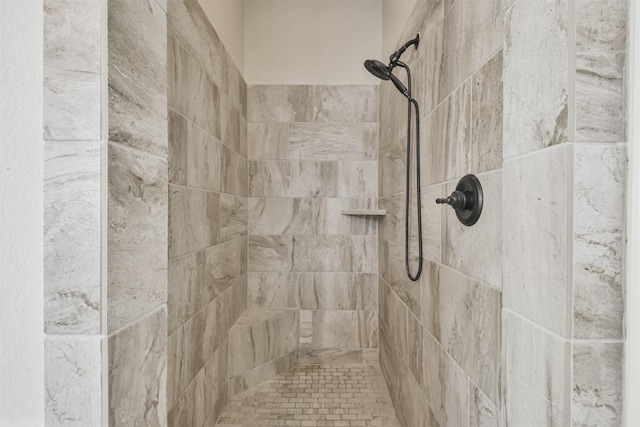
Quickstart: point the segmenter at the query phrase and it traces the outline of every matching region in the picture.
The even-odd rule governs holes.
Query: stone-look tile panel
[[[169,179],[171,183],[181,185],[213,191],[221,191],[221,166],[222,146],[215,138],[172,109],[169,109]]]
[[[89,337],[71,337],[49,336],[44,340],[45,362],[45,421],[47,426],[67,426],[71,427],[100,426],[102,418],[101,406],[102,402],[102,350],[103,340],[101,336]]]
[[[379,200],[379,209],[383,209],[386,211],[386,215],[378,220],[379,221],[378,234],[381,240],[397,243],[399,234],[398,226],[399,224],[399,209],[402,209],[402,215],[404,215],[404,197],[401,202],[396,194],[391,196],[381,197]]]
[[[169,261],[169,278],[168,307],[169,331],[170,333],[186,322],[209,303],[219,296],[241,278],[246,260],[246,239],[237,239],[210,247],[205,250],[178,258]]]
[[[600,52],[609,51],[625,51],[627,42],[627,21],[628,5],[626,1],[606,0],[576,0],[576,45],[578,51],[596,51]]]
[[[300,330],[301,348],[324,349],[350,349],[373,348],[378,347],[378,323],[377,312],[371,311],[329,310],[310,311],[302,310],[300,316],[301,321]],[[311,315],[311,321],[302,321],[308,320],[309,314]]]
[[[313,273],[313,281],[305,280],[301,282],[301,308],[307,310],[377,310],[377,275],[372,273]]]
[[[252,309],[245,312],[231,331],[229,337],[230,354],[229,377],[233,378],[272,360],[282,357],[296,350],[298,346],[299,319],[297,310],[276,310]],[[262,319],[258,318],[251,321],[247,318],[257,311],[269,311],[269,319]]]
[[[482,214],[477,223],[471,227],[466,226],[459,222],[453,209],[446,207],[443,216],[444,221],[442,243],[443,263],[498,289],[502,289],[502,249],[503,241],[502,237],[503,185],[502,174],[500,170],[477,175],[483,189],[484,202]],[[455,189],[457,182],[447,184],[446,195],[451,194]],[[513,235],[514,240],[519,236]],[[505,203],[512,204],[511,200]],[[505,192],[505,194],[518,194]],[[483,250],[479,250],[480,244]]]
[[[623,371],[624,367],[623,359],[624,347],[623,343],[573,343],[573,350],[572,419],[572,426],[618,426],[622,424],[622,416]]]
[[[175,37],[203,67],[219,87],[226,87],[227,83],[228,64],[229,58],[223,45],[198,2],[186,0],[168,0],[167,19],[168,28]],[[169,79],[170,84],[176,81]]]
[[[416,317],[420,317],[422,308],[420,279],[415,282],[410,280],[407,275],[405,261],[405,250],[404,246],[389,243],[389,257],[390,279],[389,285],[397,295]],[[412,275],[417,271],[418,260],[418,256],[413,253],[409,253],[409,259]]]
[[[168,48],[167,56],[168,82],[168,105],[175,110],[217,138],[221,138],[220,121],[220,93],[219,89],[207,70],[201,66],[175,37],[169,34],[167,40]]]
[[[168,369],[167,394],[168,408],[173,408],[178,399],[183,395],[192,381],[215,352],[228,338],[229,326],[229,316],[230,292],[226,292],[220,297],[210,303],[170,335],[168,339],[167,371]]]
[[[220,221],[219,238],[222,242],[240,238],[247,235],[247,198],[228,194],[221,194],[220,199],[220,213],[219,211]]]
[[[361,86],[313,86],[314,108],[314,121],[319,122],[378,122],[378,86],[374,85],[365,85]]]
[[[500,355],[501,345],[500,333],[501,323],[501,292],[464,276],[453,270],[442,267],[440,271],[439,301],[440,341],[444,348],[493,402],[499,402]]]
[[[573,260],[574,300],[574,328],[573,337],[578,338],[595,338],[614,339],[623,337],[623,327],[624,311],[622,278],[624,237],[623,237],[625,196],[624,191],[625,186],[626,154],[623,146],[609,145],[585,145],[575,145],[574,150]]]
[[[508,266],[503,273],[504,289],[504,306],[562,336],[569,337],[570,317],[568,311],[569,300],[568,265],[570,258],[568,251],[568,200],[570,196],[567,171],[571,163],[572,147],[564,145],[505,162],[503,172],[503,195],[517,195],[517,203],[504,203],[503,246],[503,265]]]
[[[251,148],[248,153],[248,160],[265,160],[286,159],[289,152],[289,123],[267,122],[248,123],[248,146]]]
[[[247,160],[239,154],[223,145],[221,155],[221,191],[225,193],[229,193],[242,196],[246,196],[248,191],[247,170]]]
[[[167,165],[165,161],[116,144],[109,144],[109,185],[108,282],[108,331],[118,330],[143,314],[149,313],[166,301],[167,295],[167,203]]]
[[[352,272],[375,273],[378,267],[377,236],[336,236],[320,235],[318,236],[296,236],[293,240],[292,261],[292,271],[309,272]]]
[[[505,15],[504,81],[504,139],[503,154],[505,159],[566,142],[568,137],[567,121],[568,115],[568,2],[529,0],[515,2]]]
[[[500,413],[498,408],[478,387],[471,383],[470,396],[470,414],[469,427],[498,427],[500,424]]]
[[[307,160],[376,160],[378,156],[378,123],[292,123],[289,128],[289,138],[288,151],[285,158]]]
[[[313,274],[306,273],[272,272],[248,273],[248,307],[277,308],[299,308],[302,306],[301,297],[301,290],[303,286],[308,286],[307,282],[313,282]]]
[[[423,249],[425,257],[438,262],[442,261],[443,233],[442,225],[443,217],[447,210],[445,206],[439,206],[434,203],[436,199],[444,196],[447,191],[446,185],[434,185],[422,189],[422,204],[421,209],[422,213],[423,239]],[[417,241],[417,225],[411,226],[411,237]],[[400,233],[398,236],[400,242]],[[399,229],[399,233],[403,232]]]
[[[570,358],[569,343],[541,329],[540,328],[505,309],[503,313],[503,326],[504,394],[506,425],[569,426],[567,393]]]
[[[248,245],[248,270],[251,272],[263,272],[267,271],[278,272],[283,272],[292,271],[293,265],[294,236],[256,236],[250,235]]]
[[[255,368],[229,379],[228,390],[229,396],[234,396],[251,388],[255,387],[296,366],[299,364],[298,351],[294,351],[290,353],[272,360]]]
[[[109,426],[149,425],[166,426],[167,403],[166,396],[167,364],[167,323],[166,312],[163,308],[139,320],[134,324],[109,337],[108,341],[109,379]]]
[[[441,114],[435,116],[439,119],[429,123],[435,125],[439,130],[440,136],[442,139],[441,146],[445,147],[444,154],[444,180],[451,180],[458,179],[471,169],[472,161],[469,148],[471,144],[471,83],[469,80],[453,92],[438,108],[444,110]]]
[[[380,333],[387,333],[391,340],[395,348],[404,353],[408,347],[407,329],[408,315],[409,311],[399,298],[391,289],[388,285],[381,282],[379,288],[379,303]]]
[[[229,308],[229,325],[233,326],[248,307],[248,278],[245,270],[240,280],[235,283],[231,289],[231,304]],[[246,241],[245,246],[246,248]]]
[[[198,251],[215,244],[219,241],[219,224],[220,194],[174,185],[169,185],[169,257],[172,258]]]
[[[117,142],[151,153],[162,156],[167,156],[167,71],[166,16],[164,10],[153,0],[113,0],[108,2],[108,25],[109,109],[108,120],[110,141]]]
[[[502,78],[503,68],[503,60],[502,49],[496,54],[473,76],[472,85],[472,127],[471,144],[467,155],[471,160],[471,172],[480,173],[502,168],[503,156],[503,82]]]
[[[339,162],[333,161],[249,161],[249,197],[338,197],[338,189]]]
[[[44,8],[44,139],[66,141],[92,141],[101,139],[101,7],[105,7],[100,1],[75,0],[45,0]]]
[[[380,158],[379,172],[382,179],[380,181],[380,196],[384,197],[404,191],[405,186],[406,160],[406,142],[395,145]],[[426,184],[431,183],[427,180],[422,179],[422,183]],[[429,147],[422,151],[429,152]],[[430,163],[423,162],[425,165]],[[422,128],[427,130],[427,127]]]
[[[284,86],[270,85],[263,86],[249,86],[248,91],[248,102],[247,119],[251,122],[309,122],[313,121],[314,110],[313,99],[313,86],[302,86],[288,85]]]
[[[180,398],[167,414],[168,427],[195,426],[204,426],[207,420],[214,419],[213,424],[221,412],[228,396],[227,389],[228,341],[224,341],[205,365],[198,373]]]
[[[425,258],[423,268],[423,274],[421,279],[422,291],[422,311],[421,322],[423,326],[435,339],[440,340],[441,323],[440,312],[440,271],[443,267],[439,264]]]
[[[44,256],[45,288],[44,320],[45,332],[49,334],[96,334],[100,332],[101,287],[100,278],[100,223],[101,219],[100,202],[101,187],[100,180],[100,142],[47,142],[44,148]]]

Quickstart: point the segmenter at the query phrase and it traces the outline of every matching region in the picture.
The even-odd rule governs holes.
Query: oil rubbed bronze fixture
[[[459,221],[466,226],[472,226],[479,220],[483,207],[483,191],[479,180],[475,175],[469,174],[461,178],[458,183],[455,190],[449,197],[436,199],[436,203],[441,204],[448,204],[453,208]]]

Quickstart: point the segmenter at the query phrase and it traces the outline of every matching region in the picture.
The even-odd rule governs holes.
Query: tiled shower
[[[406,139],[406,101],[389,82],[367,85],[248,85],[196,0],[45,0],[45,324],[46,424],[65,426],[213,426],[232,400],[268,383],[275,388],[280,374],[308,371],[303,365],[319,365],[331,375],[348,365],[367,375],[380,372],[401,426],[621,426],[624,330],[623,269],[626,152],[626,67],[627,2],[618,0],[418,0],[396,46],[420,33],[420,45],[404,54],[414,74],[414,97],[420,102],[424,271],[417,283],[407,279],[404,263]],[[452,193],[459,178],[473,172],[483,185],[485,204],[480,221],[470,228],[459,223],[450,207],[435,205],[435,199]],[[415,217],[411,217],[409,238],[412,264],[417,262]],[[346,425],[327,417],[293,425]],[[379,210],[385,215],[349,215],[342,211]]]

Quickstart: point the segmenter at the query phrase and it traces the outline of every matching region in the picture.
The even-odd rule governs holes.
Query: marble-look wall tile
[[[248,191],[247,170],[247,160],[239,154],[223,145],[221,155],[221,191],[242,196],[246,196]]]
[[[307,286],[307,282],[313,283],[313,274],[307,273],[271,272],[264,272],[260,273],[248,273],[248,307],[277,308],[299,308],[302,306],[301,297],[301,290],[303,286]]]
[[[241,152],[241,123],[240,114],[226,95],[221,94],[220,99],[220,116],[221,140],[227,147],[239,153]],[[246,149],[244,155],[246,158]]]
[[[628,5],[626,1],[606,0],[576,0],[576,46],[578,51],[596,51],[600,52],[609,51],[625,51],[627,42],[627,23]]]
[[[262,86],[249,86],[248,91],[248,102],[247,119],[251,122],[308,122],[313,121],[314,106],[313,105],[313,87],[301,85],[300,86],[290,85],[283,86],[273,85],[266,85]]]
[[[503,203],[502,197],[503,191],[503,182],[501,170],[480,174],[478,178],[483,188],[484,202],[482,214],[477,223],[471,227],[466,226],[459,222],[453,209],[446,208],[443,214],[444,223],[442,241],[442,247],[443,263],[498,289],[502,289],[503,267],[502,263],[503,227],[502,221]],[[447,184],[447,191],[441,194],[451,194],[455,189],[457,182]],[[526,184],[533,183],[533,179]],[[508,192],[504,194],[517,194]],[[511,236],[515,241],[516,236]],[[519,259],[518,264],[523,262]],[[511,204],[511,200],[506,202]]]
[[[243,276],[235,283],[231,290],[231,304],[229,308],[229,325],[232,326],[236,323],[242,314],[247,310],[248,304],[248,280],[247,273],[244,272]]]
[[[407,340],[407,318],[409,311],[397,295],[393,292],[389,286],[381,282],[379,288],[379,315],[381,323],[380,328],[381,331],[386,330],[389,336],[392,340],[395,347],[404,353],[408,347]]]
[[[441,267],[439,275],[439,302],[440,342],[444,348],[493,402],[499,402],[499,388],[501,337],[501,293],[495,289],[473,280],[449,268]]]
[[[400,205],[404,206],[404,203],[400,201],[396,195],[390,195],[392,196],[381,197],[379,200],[379,209],[383,209],[386,211],[386,215],[379,219],[379,237],[389,242],[398,242],[399,231],[398,230],[398,216]]]
[[[234,377],[275,359],[286,355],[296,350],[298,346],[299,319],[297,310],[282,310],[281,314],[274,313],[268,320],[258,319],[248,324],[240,323],[253,312],[250,310],[245,313],[231,331],[229,337],[230,349],[229,378]]]
[[[496,54],[473,76],[472,87],[472,131],[468,157],[471,161],[471,172],[478,173],[499,169],[502,167],[503,155],[502,151],[503,139],[503,82],[502,78],[503,68],[503,60],[502,49]]]
[[[313,86],[314,106],[314,121],[319,122],[378,122],[378,85],[363,85],[361,86]]]
[[[378,196],[378,161],[340,161],[338,164],[338,197],[347,198],[374,198]]]
[[[219,219],[218,215],[220,203],[220,194],[179,186],[169,185],[169,257],[174,258],[186,254],[201,250],[218,242],[219,238]]]
[[[147,156],[142,153],[117,144],[109,144],[109,208],[108,257],[108,330],[114,331],[123,327],[144,313],[149,313],[166,301],[167,291],[167,219],[168,215],[167,200],[167,162],[152,156]]]
[[[471,169],[472,161],[469,148],[471,145],[471,84],[469,80],[453,92],[437,109],[444,109],[441,114],[435,116],[439,119],[429,123],[440,129],[440,135],[443,139],[441,145],[445,147],[444,154],[444,180],[451,180],[458,179]]]
[[[322,349],[306,348],[300,348],[298,352],[300,364],[332,364],[336,365],[353,364],[363,364],[363,351],[366,349],[353,349],[331,348]]]
[[[333,161],[249,161],[249,197],[338,197],[339,162]]]
[[[248,243],[248,270],[251,272],[260,272],[264,271],[281,272],[292,271],[293,263],[294,237],[288,236],[258,236],[250,235]]]
[[[447,147],[447,127],[448,101],[442,101],[423,121],[421,139],[421,165],[425,165],[421,168],[421,185],[431,185],[445,181],[445,177],[447,173],[448,167],[445,163],[445,156],[463,156],[459,149],[457,154],[453,147]],[[464,140],[467,130],[465,129],[460,135]],[[404,168],[400,173],[399,177],[394,179],[398,180],[405,172]],[[469,123],[464,121],[459,125],[463,125]],[[383,182],[388,178],[386,174],[384,176]],[[399,191],[403,191],[403,187],[399,187]],[[460,157],[462,163],[462,157]]]
[[[423,246],[424,256],[440,263],[442,259],[443,231],[442,226],[443,220],[446,210],[444,206],[436,206],[434,200],[445,195],[447,190],[445,185],[434,185],[422,189],[422,204],[421,208],[422,212],[423,234]],[[417,240],[417,226],[411,227],[411,236]],[[400,242],[400,234],[398,238]]]
[[[289,125],[289,137],[288,150],[285,158],[290,159],[313,160],[376,160],[378,155],[378,123],[294,123]]]
[[[198,2],[183,0],[169,0],[167,10],[167,22],[169,31],[204,67],[219,87],[226,87],[229,58],[222,42]]]
[[[412,311],[415,316],[420,317],[422,308],[420,279],[415,282],[410,280],[407,275],[405,263],[405,247],[395,244],[389,243],[389,257],[390,279],[389,285],[408,308]],[[409,259],[412,275],[417,271],[418,260],[418,256],[413,253],[409,253]]]
[[[568,291],[568,269],[570,257],[568,250],[568,217],[569,179],[567,174],[573,147],[565,145],[551,148],[523,157],[505,162],[503,170],[503,194],[518,195],[518,203],[503,203],[503,216],[509,220],[503,223],[503,260],[504,306],[524,316],[538,324],[562,336],[568,337],[570,321]]]
[[[420,342],[422,346],[422,365],[421,369],[422,377],[419,381],[424,397],[425,401],[440,424],[443,420],[444,412],[443,392],[444,384],[441,374],[442,371],[441,366],[445,353],[436,338],[422,327],[422,338]]]
[[[103,3],[97,1],[75,0],[45,0],[44,5],[44,139],[52,141],[95,141],[101,139],[101,10]]]
[[[286,159],[289,151],[289,123],[267,122],[252,122],[248,124],[248,160],[265,160]]]
[[[220,121],[220,90],[206,69],[204,69],[176,38],[169,34],[167,41],[168,46],[167,53],[167,78],[169,82],[167,98],[169,106],[217,138],[221,138]]]
[[[219,217],[220,225],[219,238],[222,242],[246,236],[247,232],[247,198],[226,194],[220,194],[220,206]]]
[[[504,83],[504,137],[503,154],[506,159],[567,141],[568,135],[568,18],[568,2],[560,2],[549,0],[523,0],[515,3],[505,14]]]
[[[101,219],[100,200],[101,189],[100,178],[100,142],[47,142],[44,148],[44,257],[45,289],[44,323],[46,333],[53,334],[81,333],[96,334],[100,332],[101,284],[100,261],[100,223]]]
[[[241,278],[246,260],[246,239],[237,239],[214,246],[210,247],[205,250],[170,260],[168,268],[169,285],[168,298],[168,308],[169,334],[187,321]]]
[[[311,331],[307,331],[308,344],[301,340],[300,347],[308,347],[316,349],[332,349],[336,348],[347,349],[374,348],[378,346],[378,319],[377,312],[371,311],[327,310],[312,311],[311,324]],[[301,329],[301,338],[303,333]]]
[[[544,330],[506,309],[503,313],[503,348],[504,372],[504,409],[506,425],[564,426],[569,425],[567,390],[569,379],[570,354],[569,343]]]
[[[163,157],[167,155],[167,64],[166,15],[163,9],[153,0],[113,0],[108,2],[108,25],[109,105],[108,120],[110,141],[117,142]]]
[[[614,339],[623,337],[624,302],[623,291],[623,253],[624,239],[623,234],[624,222],[626,153],[624,146],[610,144],[604,145],[581,144],[574,146],[573,213],[573,236],[574,326],[573,337],[578,338],[589,338]]]
[[[272,360],[255,368],[229,379],[229,396],[233,396],[242,392],[274,377],[296,366],[299,362],[298,355],[298,350]]]
[[[162,308],[108,338],[109,382],[109,426],[149,425],[166,426],[167,403],[166,398],[167,358],[167,325],[166,310]]]
[[[470,384],[470,427],[498,427],[500,424],[500,415],[498,407],[476,386],[474,384]]]
[[[421,279],[422,291],[421,295],[422,299],[422,303],[421,322],[424,327],[435,339],[439,340],[441,328],[440,325],[441,321],[440,314],[440,269],[444,267],[437,263],[427,259],[424,259],[423,274]]]
[[[572,421],[571,426],[618,426],[622,424],[622,415],[623,372],[624,366],[623,361],[624,347],[623,343],[573,343]]]
[[[298,236],[294,238],[292,251],[293,261],[292,267],[293,271],[310,272],[352,272],[373,273],[377,272],[377,236],[328,236],[320,235],[318,236]]]
[[[102,418],[102,350],[103,340],[102,336],[86,337],[71,336],[65,337],[48,335],[44,340],[45,364],[45,421],[47,426],[67,426],[71,427],[100,426]]]
[[[440,377],[442,384],[442,396],[443,414],[440,424],[445,426],[460,427],[470,425],[470,384],[469,379],[462,369],[446,352],[442,352],[440,362]]]
[[[377,275],[372,273],[313,273],[313,280],[304,280],[300,282],[301,309],[308,310],[377,310]]]
[[[380,196],[384,197],[404,191],[405,185],[406,161],[406,142],[401,144],[395,145],[380,158],[380,184]],[[422,182],[426,185],[430,181],[422,179]],[[424,165],[432,163],[423,162]],[[428,148],[423,151],[428,152]]]

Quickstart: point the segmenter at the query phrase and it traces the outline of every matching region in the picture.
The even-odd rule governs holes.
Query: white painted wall
[[[400,43],[404,43],[404,41],[400,42],[399,38],[407,23],[410,15],[416,5],[416,0],[382,0],[382,7],[383,39],[382,44],[383,52],[383,61],[387,62],[389,56],[396,50],[396,46]]]
[[[378,80],[369,75],[363,67],[364,59],[379,58],[382,54],[382,0],[246,0],[245,5],[245,79],[248,84],[376,84]]]
[[[244,76],[245,36],[245,0],[198,0],[201,6],[212,24],[238,69]]]
[[[43,83],[43,0],[0,0],[0,426],[43,426],[44,412],[43,298],[43,142],[42,135]]]

